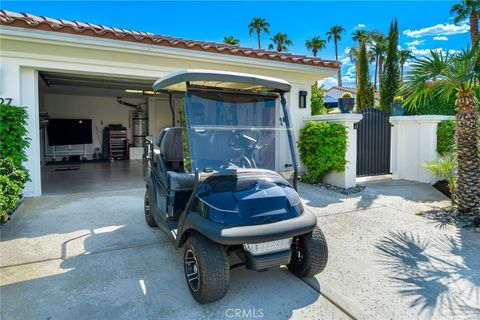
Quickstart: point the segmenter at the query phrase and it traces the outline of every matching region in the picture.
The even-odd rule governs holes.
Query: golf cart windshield
[[[186,164],[190,158],[191,167],[192,171],[219,171],[227,169],[248,168],[253,168],[273,170],[282,173],[288,180],[293,170],[292,151],[287,135],[292,133],[287,126],[288,114],[284,114],[278,94],[274,93],[267,93],[235,92],[204,88],[189,88],[186,94],[186,125],[188,132],[188,146]]]

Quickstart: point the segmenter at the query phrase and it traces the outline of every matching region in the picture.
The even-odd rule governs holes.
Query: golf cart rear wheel
[[[290,272],[299,277],[310,277],[322,272],[326,266],[328,258],[328,249],[326,240],[320,228],[317,225],[310,233],[296,237],[294,237],[292,244],[292,253],[291,262],[287,266]]]
[[[184,269],[188,287],[195,300],[201,304],[215,301],[222,298],[228,290],[230,273],[229,262],[226,252],[223,246],[213,242],[206,238],[198,234],[190,237],[184,245]]]
[[[144,209],[145,217],[147,224],[151,227],[157,227],[157,225],[153,217],[153,215],[151,211],[149,195],[149,193],[148,188],[145,193],[144,200]]]

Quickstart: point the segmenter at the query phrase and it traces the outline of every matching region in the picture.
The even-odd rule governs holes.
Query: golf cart
[[[181,126],[163,129],[155,137],[146,139],[144,169],[146,188],[144,208],[147,225],[164,230],[177,249],[183,247],[184,272],[190,292],[200,304],[222,299],[228,289],[230,268],[242,264],[248,269],[261,271],[284,264],[297,277],[308,277],[320,273],[326,265],[328,254],[327,244],[314,214],[304,208],[296,190],[298,173],[296,151],[285,96],[290,90],[290,84],[283,80],[246,74],[204,70],[185,70],[160,78],[153,86],[154,91],[183,96],[185,102],[178,122]],[[234,260],[241,261],[233,265]]]

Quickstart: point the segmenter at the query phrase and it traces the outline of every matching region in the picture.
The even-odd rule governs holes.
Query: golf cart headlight
[[[243,244],[244,250],[253,255],[258,255],[269,254],[284,251],[290,249],[292,241],[292,237],[288,239],[284,239],[266,242],[254,244]]]

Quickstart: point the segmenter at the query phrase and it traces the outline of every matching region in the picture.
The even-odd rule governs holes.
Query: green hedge
[[[322,86],[320,89],[316,84],[315,84],[311,86],[311,115],[315,115],[326,114],[327,110],[324,104],[324,95],[325,91]]]
[[[18,202],[22,197],[22,192],[24,184],[28,180],[28,176],[25,170],[14,163],[12,159],[7,158],[5,159],[0,159],[0,219],[2,223],[6,221],[8,216],[8,211],[16,208]]]
[[[347,146],[347,128],[340,124],[316,121],[311,121],[306,123],[305,127],[301,129],[299,141],[299,151],[301,159],[306,168],[306,175],[303,177],[305,182],[310,183],[320,182],[327,174],[333,171],[344,171],[346,163],[345,157]]]
[[[433,96],[428,97],[425,102],[414,109],[407,105],[405,106],[407,110],[407,115],[456,115],[455,106],[456,97],[452,94],[451,98],[446,101],[441,97],[431,95]],[[480,88],[473,89],[478,100],[480,100]],[[480,103],[478,107],[480,113]]]
[[[454,152],[455,130],[455,120],[444,120],[439,123],[437,127],[437,152],[442,155]]]
[[[15,106],[0,104],[0,220],[3,224],[8,218],[8,212],[15,209],[19,200],[22,198],[22,191],[25,183],[29,180],[28,173],[22,165],[27,159],[26,149],[29,144],[29,138],[27,137],[26,122],[28,115],[25,108]]]
[[[26,122],[28,116],[26,108],[8,105],[0,104],[0,158],[4,159],[7,158],[11,158],[17,166],[21,166],[23,162],[27,160],[26,149],[29,144],[29,138],[27,137]]]
[[[455,131],[456,125],[455,120],[445,120],[440,122],[437,127],[437,152],[441,155],[445,155],[451,153],[455,151]],[[479,127],[478,138],[480,142],[480,129]]]

